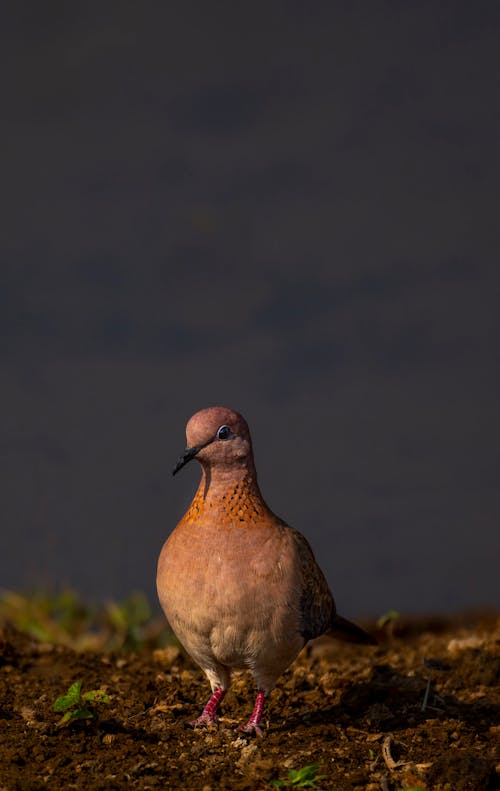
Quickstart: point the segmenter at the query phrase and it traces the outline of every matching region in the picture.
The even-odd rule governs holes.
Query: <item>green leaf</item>
[[[400,617],[400,613],[395,610],[391,610],[383,615],[377,620],[377,625],[379,628],[383,628],[391,623],[395,623]]]
[[[57,724],[57,727],[61,727],[65,725],[70,721],[72,712],[66,712]]]
[[[318,764],[314,764],[303,767],[298,770],[291,769],[288,773],[288,780],[275,780],[271,781],[271,785],[278,787],[291,788],[315,788],[318,781],[324,779],[327,775],[318,775]]]
[[[97,689],[95,690],[91,690],[83,694],[81,698],[83,702],[108,703],[111,701],[105,690],[101,689]]]
[[[66,712],[71,715],[71,720],[78,719],[95,719],[95,714],[92,710],[88,709],[78,709],[72,712]]]
[[[318,775],[318,764],[314,764],[312,765],[306,766],[296,771],[292,770],[289,774],[292,784],[302,788],[314,787],[319,780],[324,779],[325,775]],[[291,776],[292,772],[294,776]]]
[[[64,711],[79,704],[80,700],[80,694],[82,683],[81,679],[73,683],[69,688],[66,694],[57,698],[54,704],[54,711]]]
[[[95,714],[91,710],[85,709],[78,709],[71,711],[67,711],[59,721],[57,724],[57,727],[62,727],[67,725],[71,722],[78,719],[95,719]]]

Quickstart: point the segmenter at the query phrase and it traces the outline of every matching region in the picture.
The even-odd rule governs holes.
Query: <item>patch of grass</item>
[[[65,694],[57,698],[54,704],[54,712],[65,712],[57,724],[57,727],[63,727],[76,720],[95,720],[97,717],[96,706],[103,703],[108,704],[111,701],[104,689],[96,689],[88,691],[82,694],[81,690],[82,686],[82,681],[78,680],[71,685]]]
[[[137,650],[144,644],[148,625],[152,617],[151,609],[145,596],[141,594],[133,594],[121,603],[109,602],[105,608],[105,619],[116,644],[121,650]]]
[[[275,780],[271,781],[271,785],[278,788],[292,789],[305,788],[318,788],[318,782],[327,776],[318,774],[318,764],[312,764],[297,770],[291,769],[288,773],[287,779],[283,780]]]
[[[175,642],[163,616],[153,616],[147,597],[137,592],[121,602],[107,602],[97,606],[88,604],[71,589],[57,593],[38,592],[27,594],[0,590],[0,623],[10,623],[19,630],[43,642],[61,644],[76,650],[109,651],[136,651],[144,647],[157,648]]]
[[[92,616],[90,611],[73,591],[69,590],[53,595],[37,592],[27,596],[11,591],[3,591],[0,595],[0,619],[10,622],[20,630],[34,637],[43,642],[54,642],[63,643],[69,641],[76,641],[81,634],[85,634],[91,626]]]

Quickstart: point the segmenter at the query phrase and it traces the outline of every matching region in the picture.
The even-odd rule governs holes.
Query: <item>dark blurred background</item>
[[[90,598],[121,597],[139,588],[155,601],[155,560],[163,542],[190,501],[200,473],[194,463],[173,481],[170,471],[185,445],[184,422],[199,408],[220,403],[241,410],[252,428],[261,487],[271,508],[310,539],[344,614],[379,614],[390,609],[443,612],[499,604],[499,275],[500,5],[496,3],[297,2],[242,4],[232,2],[114,3],[11,3],[2,14],[1,162],[1,479],[0,588],[74,587]]]

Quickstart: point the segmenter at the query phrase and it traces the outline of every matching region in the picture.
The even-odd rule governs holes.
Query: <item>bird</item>
[[[281,675],[291,664],[308,641],[325,634],[361,644],[373,645],[376,641],[360,627],[339,615],[327,582],[305,537],[272,512],[263,499],[258,485],[250,432],[246,421],[239,413],[227,407],[216,406],[199,410],[189,420],[186,427],[187,446],[173,470],[174,476],[194,458],[201,464],[201,480],[190,506],[162,547],[157,565],[157,588],[159,600],[167,620],[182,646],[204,672],[211,686],[211,695],[200,716],[185,724],[195,729],[217,722],[217,711],[229,687],[233,670],[249,670],[255,680],[257,691],[254,708],[248,721],[237,729],[244,734],[262,736],[261,720],[265,701]]]

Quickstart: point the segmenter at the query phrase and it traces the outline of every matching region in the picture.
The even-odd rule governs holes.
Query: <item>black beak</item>
[[[179,458],[175,467],[172,474],[175,476],[187,463],[193,459],[196,455],[205,445],[199,445],[201,446],[196,446],[186,449],[183,455]]]

